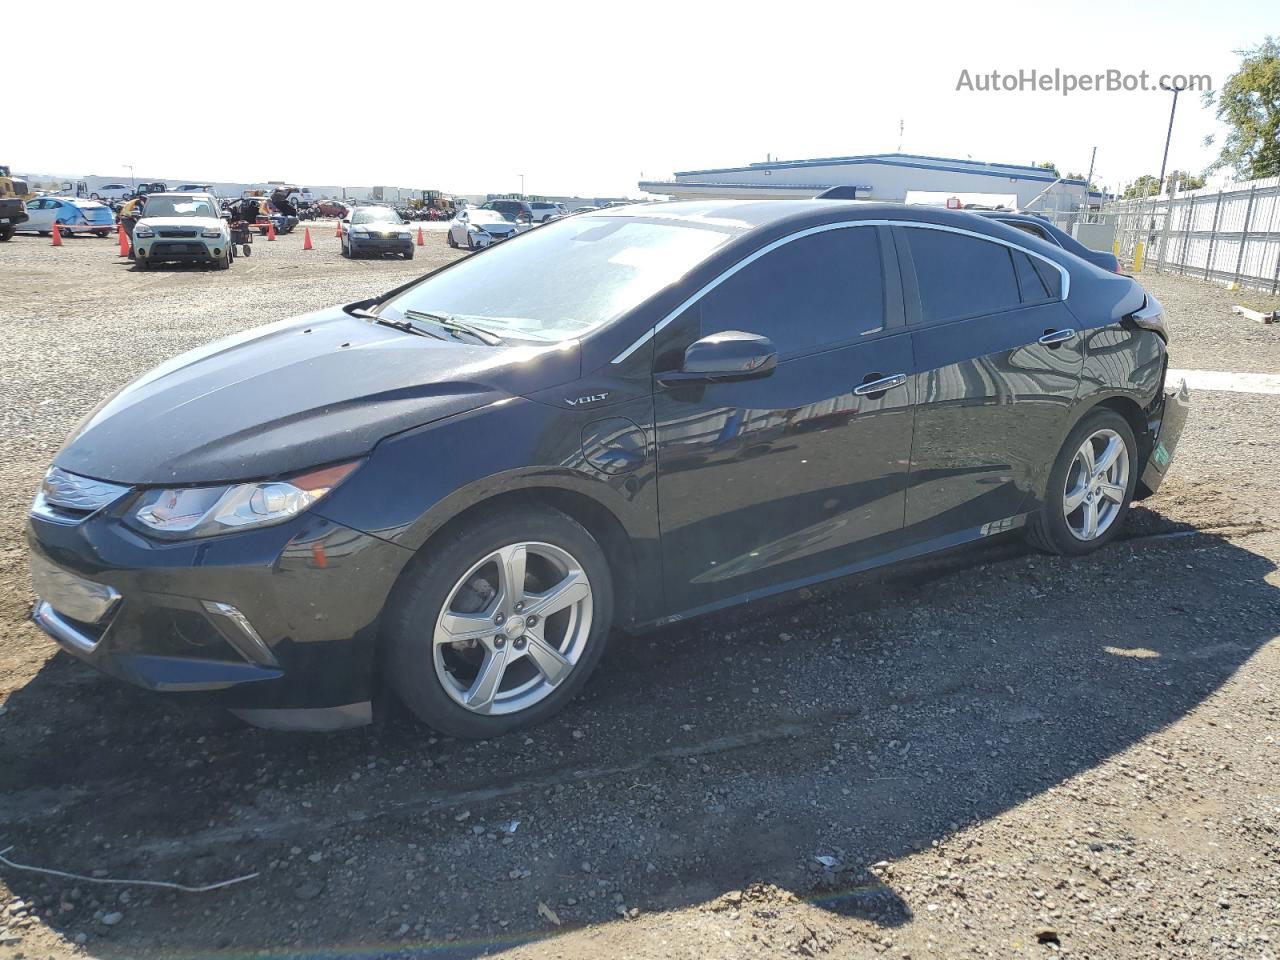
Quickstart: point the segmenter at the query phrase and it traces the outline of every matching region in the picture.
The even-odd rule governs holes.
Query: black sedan
[[[1015,228],[949,210],[830,201],[710,201],[626,206],[565,219],[463,259],[388,294],[244,333],[166,362],[91,411],[57,455],[33,504],[28,528],[39,624],[73,655],[138,686],[211,698],[263,726],[322,729],[368,722],[374,699],[392,692],[429,724],[454,736],[489,737],[538,721],[565,706],[599,661],[612,626],[633,631],[1010,531],[1023,531],[1039,549],[1075,556],[1101,548],[1119,533],[1130,503],[1159,487],[1186,417],[1186,391],[1169,389],[1162,308],[1131,278],[1105,272]]]
[[[414,253],[414,246],[412,229],[393,208],[382,206],[356,207],[342,219],[339,226],[341,252],[345,257],[354,258],[364,255],[392,253],[412,260]]]

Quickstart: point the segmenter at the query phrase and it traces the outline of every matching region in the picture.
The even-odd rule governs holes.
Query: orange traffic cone
[[[52,246],[59,247],[63,245],[58,223],[53,223],[52,240]]]
[[[337,238],[341,238],[341,221],[338,221],[335,225],[335,232],[334,236]]]
[[[424,239],[423,228],[419,226],[417,234],[417,246],[424,246]]]
[[[130,243],[123,224],[118,224],[118,229],[119,257],[128,257],[130,250]]]
[[[276,240],[276,234],[273,221],[268,219],[267,241],[272,241]]]
[[[308,251],[313,249],[312,241],[309,230],[309,226],[308,228],[304,228],[304,239],[303,250]]]

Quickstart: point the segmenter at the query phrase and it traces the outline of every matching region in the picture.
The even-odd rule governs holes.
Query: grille
[[[197,236],[197,232],[195,229],[177,228],[162,228],[157,231],[157,236],[168,238],[193,238]]]
[[[84,477],[53,467],[48,471],[37,494],[32,510],[35,515],[64,522],[82,519],[113,502],[128,491],[129,487]]]

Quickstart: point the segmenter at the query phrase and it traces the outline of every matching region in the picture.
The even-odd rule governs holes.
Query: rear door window
[[[855,341],[885,328],[884,276],[878,230],[870,226],[825,231],[791,241],[750,263],[719,285],[700,300],[702,336],[730,329],[768,336],[777,348],[779,359],[801,356]]]
[[[1022,301],[1009,246],[960,233],[907,226],[903,230],[908,242],[917,280],[922,323],[932,324],[1003,311],[1019,307]]]

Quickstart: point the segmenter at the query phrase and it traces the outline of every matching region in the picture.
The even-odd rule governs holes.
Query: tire
[[[252,250],[252,246],[247,243],[242,245],[242,255],[247,258],[251,256]]]
[[[15,235],[15,228],[12,226],[0,227],[0,242],[8,242]]]
[[[140,271],[147,271],[150,267],[150,265],[146,259],[141,257],[135,257],[134,262],[136,269]]]
[[[232,255],[229,250],[224,257],[215,260],[212,267],[216,270],[221,271],[229,269],[231,264]]]
[[[93,232],[96,237],[101,238],[107,238],[110,234],[110,230],[95,230]]]
[[[451,230],[447,230],[446,235],[447,243],[450,248],[457,249],[458,245],[453,238]]]
[[[468,234],[467,243],[467,249],[473,251],[477,248],[476,247],[473,238]]]
[[[602,657],[609,636],[613,606],[611,571],[602,548],[586,529],[565,514],[544,506],[503,509],[476,520],[425,549],[407,570],[388,605],[384,631],[386,681],[415,716],[443,734],[470,739],[494,737],[539,723],[558,712],[576,695]],[[498,613],[517,610],[512,601],[503,604],[498,563],[490,558],[515,544],[528,544],[525,587],[534,593],[573,582],[576,599],[535,625],[546,631],[536,643],[532,638],[523,616],[509,615],[503,628]],[[478,691],[479,664],[497,657],[502,647],[510,657],[488,713],[462,705],[468,690]],[[449,604],[455,614],[466,608],[484,611],[473,620],[484,628],[484,638],[437,645],[435,636]],[[543,661],[566,671],[555,681],[536,665]],[[547,652],[548,646],[564,653],[557,658]]]
[[[414,260],[415,250],[411,247],[406,251],[402,255],[405,260]]]
[[[98,193],[90,193],[90,199],[97,201],[101,199]]]
[[[1026,530],[1027,539],[1037,550],[1060,555],[1081,556],[1098,550],[1115,538],[1124,524],[1134,492],[1138,469],[1137,445],[1131,428],[1125,418],[1113,410],[1101,408],[1090,412],[1071,430],[1052,467],[1042,506],[1029,519]],[[1068,497],[1073,493],[1078,495],[1091,485],[1083,482],[1083,464],[1077,460],[1087,438],[1091,440],[1094,462],[1100,461],[1110,448],[1113,439],[1123,445],[1114,463],[1124,465],[1124,483],[1106,482],[1119,479],[1113,468],[1095,482],[1083,502],[1069,513]],[[1082,537],[1082,532],[1087,534],[1091,504],[1098,533],[1091,537]],[[1119,502],[1105,491],[1115,491]]]

